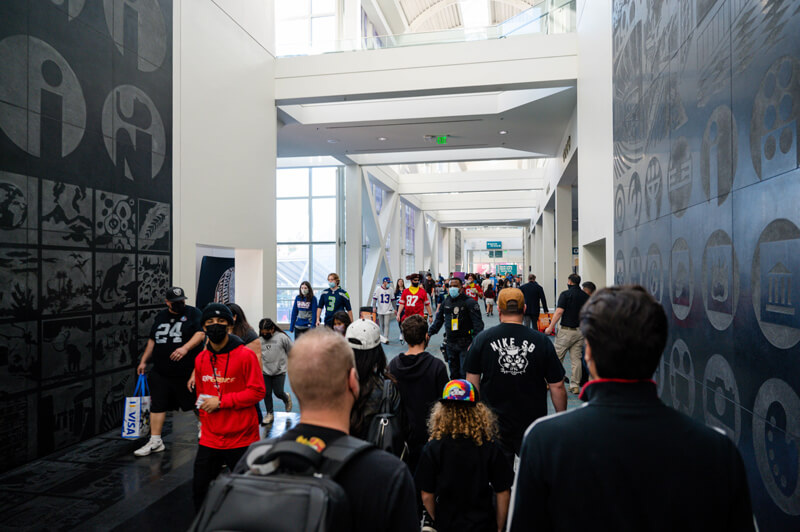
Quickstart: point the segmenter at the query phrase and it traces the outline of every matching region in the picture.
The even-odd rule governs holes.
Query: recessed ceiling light
[[[505,130],[500,130],[499,133],[501,135],[506,135],[508,132]]]
[[[327,142],[333,144],[340,142],[338,141],[340,140],[333,138],[329,139],[327,139]]]
[[[385,141],[388,139],[385,137],[377,137],[377,140],[381,141]]]

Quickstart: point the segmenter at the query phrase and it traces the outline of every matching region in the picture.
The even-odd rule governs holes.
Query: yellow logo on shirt
[[[317,437],[306,438],[303,436],[297,436],[296,442],[306,445],[313,448],[315,450],[320,453],[326,448],[326,443],[321,439]]]

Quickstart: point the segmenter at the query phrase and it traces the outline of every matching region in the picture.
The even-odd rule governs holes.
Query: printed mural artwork
[[[614,0],[613,5],[613,66],[615,283],[640,283],[664,305],[672,333],[655,377],[663,402],[726,434],[740,449],[748,471],[756,522],[760,530],[800,530],[800,358],[796,357],[800,338],[800,88],[800,4],[787,0]]]
[[[172,144],[172,0],[2,0],[0,8],[0,300],[0,472],[103,432],[120,429],[123,399],[132,389],[145,324],[163,306],[164,292],[171,282]],[[21,509],[9,523],[26,513]]]

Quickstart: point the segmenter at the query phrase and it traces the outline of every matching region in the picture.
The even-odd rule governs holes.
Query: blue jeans
[[[466,356],[468,350],[469,344],[458,344],[451,342],[447,342],[445,346],[446,352],[446,356],[449,367],[450,375],[450,380],[459,379],[464,379],[466,376],[465,362]]]

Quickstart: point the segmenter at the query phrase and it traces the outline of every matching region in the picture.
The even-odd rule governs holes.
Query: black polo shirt
[[[563,327],[568,327],[577,328],[579,325],[579,314],[582,307],[590,297],[577,285],[569,285],[569,289],[562,292],[559,297],[557,307],[564,309],[560,322]]]

